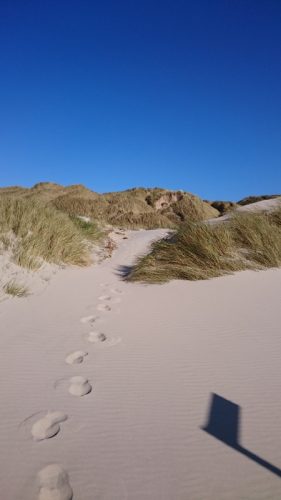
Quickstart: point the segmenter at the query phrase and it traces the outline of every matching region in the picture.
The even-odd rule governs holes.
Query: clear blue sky
[[[82,183],[99,192],[125,189],[135,186],[159,186],[190,191],[209,199],[238,199],[248,194],[281,193],[281,0],[273,0],[0,0],[0,185],[31,185],[39,181],[47,180],[65,184]]]

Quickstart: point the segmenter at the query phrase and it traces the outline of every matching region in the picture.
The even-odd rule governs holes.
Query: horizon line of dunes
[[[281,249],[280,224],[280,210],[275,216],[268,214],[246,214],[234,215],[228,223],[212,226],[203,221],[215,218],[244,204],[277,197],[279,195],[263,195],[259,197],[248,197],[237,203],[231,202],[209,202],[187,192],[166,190],[161,188],[135,188],[119,192],[99,194],[79,185],[65,187],[52,183],[39,183],[31,188],[12,187],[0,188],[0,253],[9,252],[13,263],[34,270],[39,269],[44,262],[83,265],[89,264],[92,245],[104,235],[106,226],[116,226],[132,229],[144,229],[167,228],[175,231],[172,236],[155,244],[150,254],[139,261],[128,278],[152,281],[163,281],[174,278],[189,279],[205,279],[241,269],[272,267],[280,265],[279,247]]]
[[[15,186],[0,188],[0,196],[5,195],[28,198],[35,198],[47,203],[52,204],[57,208],[71,215],[84,215],[98,219],[105,223],[114,224],[131,228],[143,227],[147,228],[176,226],[187,220],[202,220],[219,216],[238,207],[255,202],[280,196],[276,194],[271,195],[249,196],[238,201],[204,200],[194,194],[180,190],[170,190],[157,187],[153,188],[138,187],[120,191],[100,194],[91,190],[80,184],[64,186],[51,182],[40,182],[29,188]]]
[[[0,189],[0,196],[12,196],[18,198],[35,199],[40,201],[72,216],[82,215],[90,217],[104,224],[118,225],[128,228],[140,228],[175,227],[186,219],[201,220],[219,216],[219,211],[197,196],[181,191],[171,191],[159,188],[135,188],[119,192],[99,194],[81,185],[75,185],[66,187],[51,183],[39,183],[31,188],[12,187]]]

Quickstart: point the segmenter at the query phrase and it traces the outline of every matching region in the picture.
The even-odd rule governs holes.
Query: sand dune
[[[280,207],[281,203],[281,197],[276,197],[278,198],[266,199],[268,200],[263,200],[245,205],[243,205],[237,208],[238,211],[247,212],[254,212],[266,210],[266,211],[270,210],[274,210]]]
[[[1,500],[69,499],[82,500],[199,500],[280,499],[281,439],[279,429],[281,402],[279,386],[281,347],[280,324],[281,269],[256,273],[249,271],[208,281],[190,282],[173,281],[165,285],[146,285],[127,283],[122,280],[122,272],[133,263],[136,256],[144,252],[151,241],[165,234],[165,230],[128,232],[128,240],[120,239],[119,246],[113,257],[89,268],[63,270],[55,275],[43,293],[22,299],[13,299],[0,303],[1,400],[0,444]]]
[[[240,213],[253,213],[268,212],[276,210],[281,207],[281,197],[277,197],[272,199],[264,200],[249,204],[240,206],[224,215],[218,218],[213,218],[208,220],[207,222],[213,224],[217,224],[229,219],[231,216],[237,212]]]

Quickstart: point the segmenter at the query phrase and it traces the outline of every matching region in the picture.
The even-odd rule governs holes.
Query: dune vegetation
[[[64,186],[52,183],[39,183],[31,188],[16,187],[0,188],[0,251],[1,263],[5,267],[0,288],[7,294],[20,297],[26,295],[26,288],[20,284],[26,278],[15,268],[9,268],[13,264],[32,271],[37,271],[44,263],[86,266],[92,261],[90,256],[93,245],[103,239],[104,251],[112,253],[113,242],[104,238],[110,227],[139,228],[152,229],[161,227],[175,229],[185,220],[201,220],[217,216],[219,212],[199,198],[188,193],[168,191],[160,188],[150,189],[138,188],[116,193],[97,194],[82,185]],[[15,281],[15,272],[19,282]]]
[[[199,198],[188,193],[177,192],[173,192],[158,188],[152,189],[137,188],[121,192],[113,193],[108,193],[91,198],[78,196],[74,194],[66,194],[58,197],[52,201],[55,207],[70,214],[79,213],[93,218],[100,221],[105,224],[127,228],[134,229],[142,228],[147,229],[159,228],[163,227],[168,228],[174,228],[186,219],[201,220],[218,216],[219,212]]]
[[[214,202],[209,202],[211,206],[220,212],[220,215],[225,215],[225,214],[234,210],[239,206],[237,203],[229,201],[212,201]]]
[[[247,205],[261,201],[278,198],[279,196],[280,198],[281,194],[275,194],[271,195],[267,195],[251,196],[246,197],[242,199],[237,202],[238,205],[243,206]]]
[[[13,262],[28,269],[38,269],[44,263],[87,265],[90,261],[90,245],[98,240],[104,232],[99,228],[114,226],[133,229],[142,228],[146,229],[163,228],[171,229],[171,235],[165,239],[154,244],[150,253],[139,260],[127,279],[157,282],[166,281],[170,279],[185,279],[194,280],[211,278],[243,269],[262,269],[280,265],[281,239],[280,209],[274,213],[252,214],[234,214],[226,223],[206,224],[206,220],[235,209],[238,205],[232,202],[207,202],[192,194],[182,191],[171,191],[159,188],[136,188],[114,193],[99,194],[88,189],[82,185],[62,186],[52,183],[39,183],[29,189],[18,187],[0,188],[0,252],[9,252]],[[271,198],[262,195],[262,199]],[[255,200],[259,197],[250,197]]]
[[[68,215],[60,212],[53,207],[33,199],[6,196],[0,198],[0,242],[2,249],[11,253],[11,259],[18,265],[31,269],[38,269],[44,261],[59,264],[63,263],[67,264],[86,265],[89,261],[89,255],[88,246],[84,236],[90,232],[93,234],[97,230],[91,225],[90,229],[79,221],[74,222]]]
[[[219,216],[219,212],[209,204],[193,194],[181,191],[171,191],[159,188],[148,189],[144,188],[136,188],[119,192],[100,194],[92,191],[81,185],[76,185],[64,187],[53,183],[39,183],[29,189],[18,187],[0,188],[0,197],[10,196],[23,199],[35,199],[40,201],[72,216],[86,216],[103,224],[133,229],[142,228],[146,229],[161,228],[175,228],[186,220],[203,220]]]
[[[24,297],[28,295],[28,291],[27,287],[19,283],[14,280],[12,280],[5,284],[3,288],[5,293],[14,297]]]
[[[207,279],[247,269],[258,270],[281,266],[281,208],[271,213],[244,213],[236,214],[226,222],[213,224],[207,224],[203,222],[189,222],[184,224],[175,232],[164,239],[153,244],[149,254],[139,259],[127,278],[132,281],[159,282],[164,282],[174,279],[197,280]]]

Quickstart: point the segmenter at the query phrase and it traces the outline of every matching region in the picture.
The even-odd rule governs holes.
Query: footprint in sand
[[[75,376],[70,379],[70,385],[68,390],[70,394],[74,395],[75,396],[81,397],[88,394],[92,391],[92,387],[91,385],[85,377],[81,376]]]
[[[106,312],[107,310],[107,312],[111,311],[111,307],[107,304],[99,304],[97,308],[98,310],[98,311],[102,312]]]
[[[68,364],[79,364],[83,362],[84,361],[84,357],[88,355],[88,353],[84,351],[75,351],[70,354],[65,358],[65,362]]]
[[[109,337],[105,335],[106,334],[99,332],[93,331],[88,334],[87,340],[92,343],[103,343],[108,346],[112,346],[118,344],[121,340],[121,338],[119,337]]]
[[[102,301],[111,301],[112,304],[116,304],[121,302],[121,298],[117,297],[112,297],[107,295],[103,295],[99,297],[99,300]]]
[[[107,295],[103,295],[97,298],[101,301],[108,301],[112,300],[111,296]]]
[[[96,343],[101,342],[105,342],[107,339],[106,335],[103,333],[93,331],[89,333],[87,339],[89,342]]]
[[[120,289],[116,288],[114,288],[110,290],[112,293],[117,294],[123,294],[123,293]]]
[[[99,318],[100,317],[92,315],[90,316],[82,317],[80,320],[81,323],[85,324],[90,323],[90,324],[94,324]]]
[[[73,492],[71,487],[69,483],[69,478],[68,474],[60,465],[56,464],[50,464],[44,468],[38,473],[38,477],[39,487],[40,488],[38,500],[72,500],[73,496]]]
[[[38,441],[48,439],[56,435],[60,430],[60,423],[66,421],[68,417],[61,412],[48,412],[46,416],[42,418],[33,424],[31,431],[32,437],[33,435],[34,440]]]

